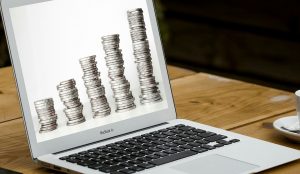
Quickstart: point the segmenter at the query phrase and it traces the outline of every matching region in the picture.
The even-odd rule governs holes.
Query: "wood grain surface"
[[[279,114],[293,114],[288,112],[295,111],[292,94],[286,92],[264,87],[201,73],[196,74],[190,71],[174,67],[168,67],[170,76],[173,80],[171,82],[174,94],[177,111],[180,115],[179,118],[184,118],[228,129],[246,135],[262,139],[268,141],[299,149],[298,145],[292,142],[286,140],[280,136],[272,129],[263,127],[264,123],[269,123],[278,117],[283,116]],[[0,167],[6,168],[24,173],[58,173],[53,171],[43,168],[37,166],[31,159],[23,124],[23,121],[18,110],[19,105],[13,104],[18,100],[5,100],[7,101],[15,101],[10,104],[5,102],[4,97],[0,99],[1,104],[0,117],[6,113],[11,113],[12,117],[0,118],[5,121],[0,124]],[[293,173],[300,170],[299,159],[298,161],[267,171],[267,173]],[[11,76],[7,76],[6,80],[1,78],[1,91],[10,91],[11,97],[16,97],[14,85],[8,85],[13,83]],[[7,74],[12,72],[9,68],[4,70]],[[7,107],[3,107],[2,103],[6,103]],[[3,71],[0,68],[0,75]]]
[[[229,129],[276,115],[290,111],[295,110],[294,98],[291,93],[270,88],[238,81],[220,77],[203,73],[199,73],[197,74],[177,79],[176,79],[171,82],[176,105],[177,113],[180,117],[222,128]]]
[[[170,65],[167,66],[169,77],[169,79],[172,80],[180,78],[191,75],[196,74],[196,72],[194,72],[194,71],[182,68]]]
[[[8,68],[1,68],[0,71],[0,123],[5,121],[10,120],[21,117],[20,107],[19,106],[18,96],[16,91],[16,87],[13,75],[12,68],[10,67],[6,67]]]

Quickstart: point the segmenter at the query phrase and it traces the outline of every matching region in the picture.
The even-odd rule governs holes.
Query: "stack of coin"
[[[145,24],[144,20],[143,11],[141,8],[131,10],[127,11],[127,15],[130,28],[131,39],[132,39],[135,62],[137,65],[137,69],[139,77],[139,81],[141,90],[140,100],[141,104],[151,103],[163,101],[158,87],[158,83],[153,75],[153,71],[152,60],[150,52],[149,43],[147,37]]]
[[[57,90],[59,91],[59,95],[61,100],[65,106],[64,112],[68,120],[67,123],[68,126],[76,125],[81,123],[85,122],[85,118],[82,113],[83,109],[83,106],[80,101],[77,88],[75,87],[76,83],[74,79],[70,79],[62,82],[58,85],[57,86]]]
[[[100,76],[100,72],[98,72],[97,63],[95,59],[97,57],[94,55],[82,58],[79,61],[81,65],[82,69],[84,73],[83,77],[84,83],[87,89],[87,94],[90,100],[92,108],[94,118],[99,117],[104,117],[110,115],[111,111],[109,104],[105,95],[105,89],[101,82]]]
[[[39,131],[41,133],[49,132],[55,130],[57,127],[57,116],[54,107],[54,103],[52,98],[49,98],[40,100],[34,102],[35,108],[38,115],[40,126],[41,124],[41,127]]]
[[[108,68],[108,75],[110,79],[111,88],[112,88],[115,100],[116,106],[116,112],[122,112],[134,109],[136,106],[134,102],[135,98],[134,98],[130,89],[130,85],[129,81],[125,78],[124,73],[124,62],[121,51],[119,48],[119,43],[120,41],[118,34],[103,36],[102,39],[103,48],[105,52],[106,56],[105,55],[106,64]]]

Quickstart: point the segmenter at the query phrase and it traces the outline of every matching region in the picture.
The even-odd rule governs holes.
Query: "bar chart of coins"
[[[126,67],[120,45],[120,34],[114,34],[101,36],[101,40],[102,48],[105,54],[104,56],[88,55],[85,57],[77,59],[82,71],[82,79],[69,79],[62,81],[56,86],[59,97],[64,106],[63,112],[67,120],[64,126],[75,126],[86,122],[86,118],[83,112],[84,105],[80,102],[79,90],[85,90],[89,100],[89,104],[92,111],[93,119],[100,119],[106,117],[108,117],[114,113],[129,112],[136,109],[136,102],[140,103],[139,107],[143,107],[143,105],[149,105],[153,103],[161,102],[163,99],[160,93],[159,84],[155,78],[153,71],[153,67],[149,44],[146,31],[146,26],[144,20],[143,11],[140,7],[132,10],[127,11],[128,26],[132,43],[132,53],[138,76],[136,77],[139,82],[139,93],[137,101],[133,95],[130,83],[124,74]],[[39,120],[40,128],[39,133],[45,133],[53,131],[59,128],[56,122],[57,116],[55,109],[53,98],[48,98],[35,101],[34,103]],[[101,59],[101,56],[104,61],[107,68],[110,86],[105,86],[102,84],[101,73],[97,65],[97,59]],[[105,92],[106,88],[110,88],[113,92],[112,99],[113,102],[109,103]],[[76,85],[76,80],[82,80],[84,85],[85,89]],[[114,105],[115,110],[111,109],[111,105]]]
[[[120,124],[125,120],[134,120],[144,116],[148,117],[160,111],[168,109],[167,95],[166,88],[168,84],[163,81],[162,66],[163,59],[162,51],[155,38],[156,27],[152,26],[148,12],[148,6],[147,1],[135,0],[128,2],[120,0],[99,1],[91,0],[89,4],[82,0],[78,0],[76,4],[65,8],[66,4],[73,2],[69,0],[64,1],[46,2],[52,5],[37,4],[33,7],[23,7],[13,10],[12,18],[23,23],[31,23],[28,27],[16,32],[19,36],[16,41],[24,51],[20,52],[21,62],[25,81],[32,120],[38,143],[84,131],[93,131],[102,126],[116,123]],[[91,13],[75,13],[84,9],[89,10]],[[58,12],[54,14],[50,12],[54,10]],[[19,24],[13,21],[13,25]],[[116,2],[120,5],[115,6]],[[26,51],[34,49],[34,51]]]

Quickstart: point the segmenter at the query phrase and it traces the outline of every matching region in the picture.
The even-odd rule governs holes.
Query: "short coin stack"
[[[153,71],[152,60],[150,52],[149,43],[147,37],[144,19],[143,12],[142,8],[139,8],[128,11],[127,10],[127,15],[130,28],[130,32],[133,45],[134,54],[135,58],[135,63],[137,63],[137,67],[139,78],[140,86],[141,90],[140,101],[143,104],[163,101],[158,87],[158,83],[153,75]]]
[[[90,99],[91,104],[94,118],[99,117],[104,117],[110,115],[111,111],[109,104],[105,95],[105,89],[101,82],[100,76],[100,72],[98,72],[97,63],[95,59],[96,57],[94,54],[93,56],[85,57],[80,59],[79,61],[81,65],[82,69],[84,73],[83,77],[84,83],[87,89],[87,94]]]
[[[67,123],[68,126],[76,125],[81,123],[85,122],[85,118],[82,113],[83,109],[83,105],[81,103],[78,95],[78,91],[75,85],[76,85],[76,83],[74,79],[70,79],[62,82],[58,85],[57,86],[57,90],[59,91],[59,95],[62,101],[66,108],[64,109],[64,113],[65,113],[68,120]]]
[[[136,106],[134,102],[135,98],[134,98],[130,89],[130,84],[124,75],[124,62],[122,56],[121,50],[119,48],[120,39],[118,34],[113,34],[115,35],[111,35],[103,36],[102,39],[103,48],[105,52],[106,56],[105,55],[106,64],[108,68],[108,75],[110,79],[111,88],[112,88],[114,95],[116,106],[116,112],[122,112],[134,109]]]
[[[41,127],[39,131],[41,133],[49,132],[55,130],[57,127],[57,116],[55,111],[53,99],[52,98],[49,98],[40,100],[34,102],[35,108],[38,115],[40,126],[41,124]]]

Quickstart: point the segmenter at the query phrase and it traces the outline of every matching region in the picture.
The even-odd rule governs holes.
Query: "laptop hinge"
[[[156,127],[168,124],[170,123],[165,122],[163,123],[162,123],[155,125],[140,129],[126,133],[115,136],[101,140],[94,142],[86,144],[72,148],[57,152],[53,153],[55,155],[66,152],[68,151],[77,149],[82,147],[91,145],[102,142],[110,140],[124,136],[138,132],[142,131]]]

